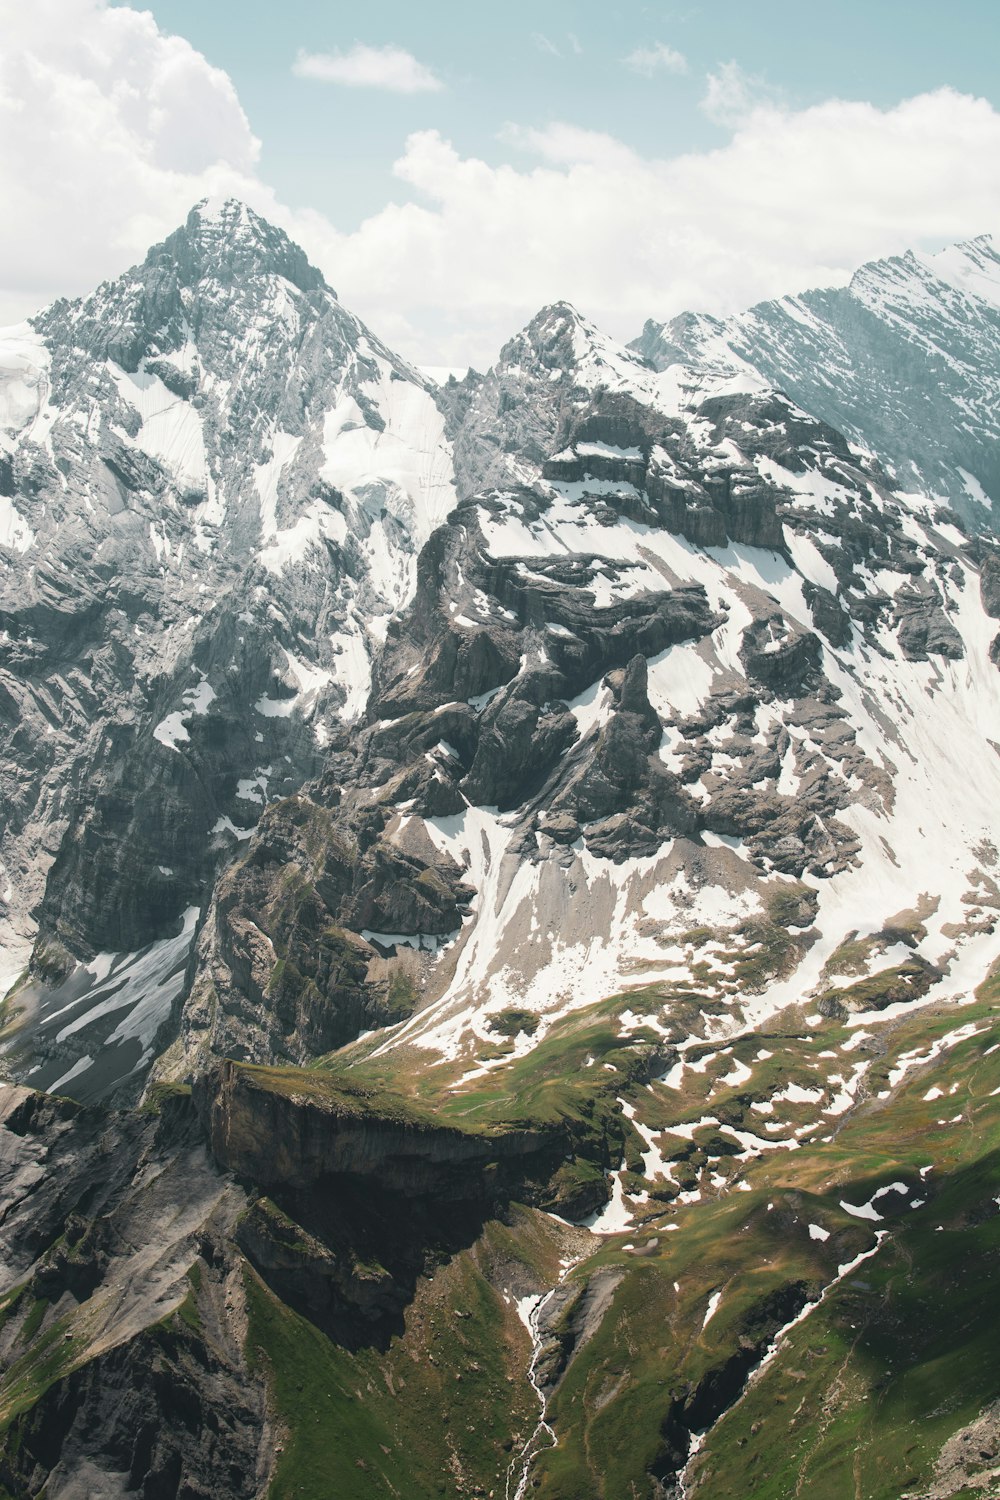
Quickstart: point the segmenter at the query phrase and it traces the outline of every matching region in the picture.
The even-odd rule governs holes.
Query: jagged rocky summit
[[[58,303],[6,340],[4,361],[3,558],[0,597],[2,667],[4,938],[9,970],[22,966],[32,941],[38,978],[60,981],[81,958],[96,959],[99,987],[113,971],[119,992],[124,968],[112,956],[170,942],[184,920],[184,942],[143,959],[166,984],[221,859],[247,840],[263,806],[319,771],[331,725],[358,717],[367,696],[370,648],[412,591],[418,549],[455,503],[450,451],[428,382],[364,331],[288,238],[238,203],[200,208],[140,266],[78,303]],[[99,1039],[118,1043],[124,1072],[150,1059],[153,1036],[167,1009],[139,1009]],[[51,1086],[68,1070],[55,1064],[38,1077]]]
[[[881,1192],[906,1216],[928,1203],[910,1074],[943,1058],[948,1088],[964,1088],[965,1046],[987,1047],[1000,892],[994,827],[1000,789],[1000,552],[993,533],[1000,265],[987,242],[866,267],[842,293],[809,293],[723,323],[682,318],[623,348],[564,303],[542,310],[484,374],[438,386],[367,332],[287,237],[237,202],[200,206],[139,268],[0,337],[0,768],[5,1070],[8,1322],[0,1331],[0,1483],[13,1495],[131,1494],[319,1494],[312,1422],[360,1496],[402,1493],[409,1444],[424,1493],[585,1495],[698,1493],[697,1443],[743,1401],[783,1333],[883,1243]],[[664,1316],[701,1330],[653,1400],[647,1363],[668,1355],[630,1320],[643,1284]],[[446,1441],[427,1432],[426,1411],[441,1409],[438,1335],[463,1378]],[[875,1099],[911,1155],[898,1160],[865,1122]],[[774,1211],[792,1251],[763,1274]],[[614,1440],[638,1421],[646,1447]]]

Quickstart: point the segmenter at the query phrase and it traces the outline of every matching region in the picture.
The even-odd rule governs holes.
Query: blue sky
[[[708,72],[730,60],[771,87],[794,109],[836,96],[885,106],[944,85],[1000,103],[1000,0],[830,0],[729,0],[653,5],[511,0],[501,7],[452,3],[320,3],[316,1],[144,0],[162,29],[182,35],[231,76],[262,148],[261,172],[295,208],[320,208],[340,229],[349,230],[399,192],[390,172],[407,134],[437,127],[463,151],[495,164],[523,159],[498,137],[506,122],[539,127],[554,119],[611,133],[645,155],[721,146],[728,134],[699,108]],[[292,75],[296,53],[347,50],[356,42],[403,47],[436,73],[445,87],[438,93],[405,95],[319,83]],[[660,41],[685,56],[687,71],[641,77],[621,62],[626,55]]]
[[[836,0],[721,0],[619,5],[513,0],[501,8],[452,3],[317,4],[315,0],[137,0],[0,0],[0,322],[23,317],[55,296],[81,294],[136,261],[204,196],[236,195],[294,235],[350,307],[403,354],[426,365],[489,364],[500,346],[546,303],[566,297],[615,337],[632,338],[646,321],[690,309],[726,315],[770,296],[844,282],[863,261],[1000,230],[1000,0]]]

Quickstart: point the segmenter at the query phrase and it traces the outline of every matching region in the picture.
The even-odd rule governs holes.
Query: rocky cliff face
[[[5,1285],[0,1353],[7,1379],[0,1402],[0,1481],[12,1495],[35,1495],[42,1489],[58,1496],[203,1493],[219,1486],[226,1495],[258,1495],[274,1457],[263,1383],[247,1366],[240,1334],[242,1280],[226,1241],[245,1202],[243,1194],[223,1178],[185,1117],[184,1101],[174,1100],[161,1117],[109,1116],[24,1090],[6,1088],[0,1101]]]
[[[846,288],[820,289],[762,304],[727,321],[685,314],[665,324],[650,320],[632,347],[660,368],[687,362],[715,370],[749,368],[875,454],[886,464],[901,490],[940,496],[974,527],[995,530],[995,508],[1000,500],[1000,473],[997,456],[997,370],[1000,353],[1000,258],[990,235],[929,255],[908,254],[862,266]]]
[[[331,724],[355,719],[365,706],[371,649],[413,588],[416,551],[453,504],[450,449],[426,382],[364,330],[287,238],[237,203],[194,209],[187,223],[136,268],[81,302],[55,304],[4,346],[3,562],[0,577],[0,706],[4,944],[10,969],[23,962],[36,929],[35,973],[60,978],[77,959],[138,949],[176,933],[183,909],[202,905],[218,864],[247,837],[264,804],[318,771]]]

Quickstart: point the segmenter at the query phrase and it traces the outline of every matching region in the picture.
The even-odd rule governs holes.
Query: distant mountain
[[[633,346],[661,370],[675,361],[713,368],[748,365],[807,409],[879,456],[900,490],[938,496],[972,524],[997,530],[1000,502],[1000,258],[988,235],[930,255],[910,254],[864,265],[845,288],[822,289],[759,304],[748,312],[724,321],[685,314],[666,323],[648,322]]]
[[[800,299],[722,326],[687,319],[626,350],[563,302],[540,311],[486,372],[435,385],[366,332],[287,238],[233,202],[195,208],[186,225],[120,280],[4,336],[0,615],[0,784],[8,967],[0,1098],[0,1490],[10,1496],[420,1497],[538,1497],[955,1496],[992,1485],[1000,1433],[989,1303],[997,1283],[1000,1044],[995,976],[1000,915],[1000,548],[961,478],[968,528],[930,417],[909,450],[904,429],[935,338],[961,373],[934,412],[978,384],[976,442],[988,452],[987,391],[1000,377],[982,292],[994,261],[982,246],[943,259],[981,290],[960,293],[913,259],[861,273],[846,298],[874,351],[855,362]],[[808,378],[851,395],[869,428],[843,430],[794,386]],[[774,321],[773,372],[735,347],[736,331]],[[896,340],[914,359],[880,407],[875,363]]]

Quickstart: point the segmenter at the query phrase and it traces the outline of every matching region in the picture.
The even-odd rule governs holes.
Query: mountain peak
[[[984,234],[952,245],[933,255],[919,257],[922,263],[938,279],[994,308],[1000,308],[1000,257],[991,234]]]
[[[641,357],[613,341],[568,301],[560,300],[540,309],[522,331],[506,344],[501,351],[497,369],[508,372],[525,368],[539,370],[549,377],[555,370],[574,371],[579,377],[586,369],[612,367],[620,375],[623,366],[630,370],[644,367],[645,363]]]
[[[992,235],[986,233],[969,239],[950,244],[935,253],[909,250],[902,254],[866,262],[853,274],[848,291],[864,300],[876,292],[882,296],[890,288],[894,297],[910,297],[912,285],[932,280],[994,307],[1000,307],[1000,255],[995,248]]]
[[[531,319],[519,334],[512,340],[510,344],[526,344],[536,349],[547,348],[557,341],[568,339],[572,342],[586,338],[593,328],[573,304],[564,299],[542,307]]]
[[[749,369],[865,449],[876,452],[900,489],[946,501],[973,527],[997,526],[989,507],[1000,502],[1000,467],[995,436],[1000,364],[1000,254],[993,236],[985,233],[932,252],[913,250],[862,264],[846,286],[819,288],[761,303],[724,321],[686,314],[667,323],[648,323],[633,346],[661,370],[687,360],[700,370]]]
[[[171,266],[182,284],[190,285],[209,276],[226,281],[261,276],[280,276],[302,291],[329,290],[322,274],[283,230],[270,223],[238,198],[205,198],[193,206],[184,224],[148,252],[145,263],[147,267]]]
[[[209,195],[198,201],[189,212],[188,221],[195,220],[204,225],[220,224],[228,228],[251,225],[253,221],[266,222],[254,213],[244,201],[233,196]]]

